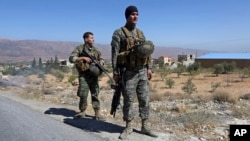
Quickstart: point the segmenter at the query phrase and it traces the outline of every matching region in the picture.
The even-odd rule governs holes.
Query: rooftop
[[[250,53],[207,53],[207,54],[197,57],[196,59],[250,59]]]

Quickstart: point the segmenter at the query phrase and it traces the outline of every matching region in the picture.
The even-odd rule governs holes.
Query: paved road
[[[13,101],[7,98],[0,95],[0,140],[3,141],[101,141],[106,140],[95,135],[88,132],[86,132],[78,128],[75,128],[66,124],[60,122],[43,114],[33,110],[26,106],[19,103]]]

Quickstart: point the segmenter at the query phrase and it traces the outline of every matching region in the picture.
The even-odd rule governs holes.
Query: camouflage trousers
[[[87,101],[89,90],[91,94],[91,98],[92,104],[93,109],[98,110],[100,109],[100,102],[98,98],[99,92],[99,88],[98,77],[91,76],[88,72],[80,74],[79,75],[79,85],[77,93],[77,97],[78,95],[80,98],[79,104],[79,108],[81,111],[85,111],[87,107],[88,104]]]
[[[133,112],[133,102],[136,96],[137,96],[139,104],[139,115],[141,118],[142,119],[148,119],[149,115],[149,93],[148,84],[147,69],[145,68],[136,68],[134,69],[128,69],[125,71],[124,78],[124,94],[123,92],[124,99],[123,114],[123,118],[125,121],[132,120],[134,117],[135,116]]]

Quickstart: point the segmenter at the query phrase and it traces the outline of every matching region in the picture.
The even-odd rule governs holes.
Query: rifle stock
[[[114,118],[116,113],[117,108],[120,104],[120,98],[122,93],[124,93],[124,73],[126,69],[124,68],[120,68],[120,76],[121,76],[117,84],[115,85],[111,85],[111,88],[115,90],[112,101],[110,114],[113,115]]]
[[[112,117],[115,117],[117,107],[120,105],[120,100],[122,89],[122,85],[120,81],[119,83],[115,85],[111,85],[111,88],[115,90],[114,94],[112,99],[111,108],[110,114],[114,116]]]

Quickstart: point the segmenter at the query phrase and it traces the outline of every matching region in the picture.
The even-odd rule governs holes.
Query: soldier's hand
[[[100,65],[104,66],[104,62],[105,61],[101,60],[99,62]]]
[[[88,57],[83,57],[83,61],[84,59],[87,63],[91,63],[93,61]]]
[[[149,69],[147,71],[148,80],[151,80],[152,78],[152,71],[153,70]]]
[[[116,83],[117,84],[120,78],[120,75],[119,74],[115,74],[114,73],[113,78]]]

